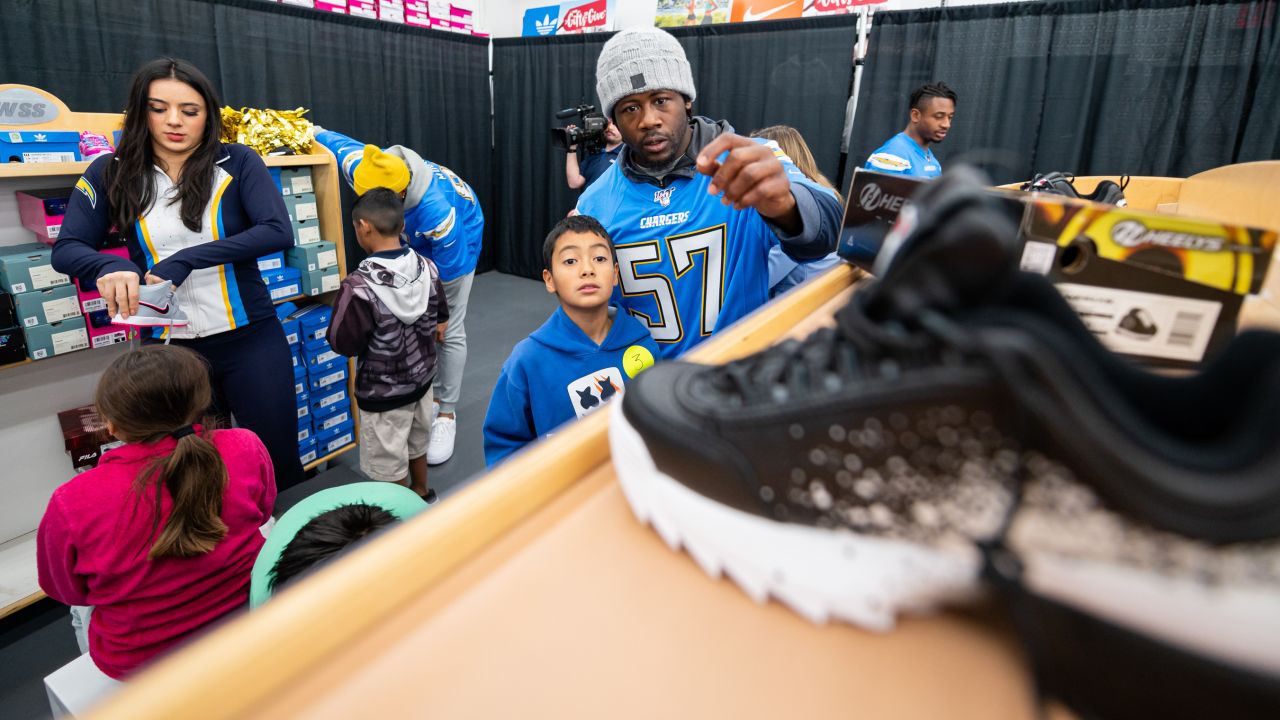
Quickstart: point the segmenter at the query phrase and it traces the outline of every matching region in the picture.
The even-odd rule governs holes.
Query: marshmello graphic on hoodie
[[[623,394],[625,383],[654,362],[658,348],[645,326],[634,317],[610,307],[613,322],[603,342],[597,345],[559,307],[537,331],[516,345],[503,367],[492,396],[483,428],[486,465],[493,465],[530,442],[549,433],[567,421],[586,416]]]

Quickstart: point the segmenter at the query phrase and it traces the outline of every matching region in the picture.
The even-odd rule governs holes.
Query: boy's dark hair
[[[358,197],[352,208],[352,220],[364,220],[370,223],[377,232],[384,236],[399,235],[404,228],[404,211],[403,202],[396,191],[384,187],[376,187]]]
[[[286,546],[268,576],[269,589],[275,592],[298,577],[344,553],[354,544],[399,521],[397,517],[381,507],[360,503],[344,505],[320,514],[303,526]]]
[[[588,215],[572,215],[564,218],[557,223],[545,238],[543,249],[544,269],[551,270],[556,241],[567,232],[587,233],[594,234],[606,241],[612,253],[613,247],[612,238],[608,232],[596,218]]]
[[[957,96],[954,90],[942,82],[937,82],[924,85],[918,88],[911,94],[909,109],[919,109],[923,110],[923,104],[928,102],[931,98],[946,98],[957,104]]]

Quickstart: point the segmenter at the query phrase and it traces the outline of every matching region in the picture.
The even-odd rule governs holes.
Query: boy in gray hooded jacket
[[[448,323],[449,311],[438,269],[434,263],[400,242],[404,225],[403,204],[397,193],[387,188],[375,188],[359,196],[351,212],[358,243],[370,255],[341,283],[327,337],[334,352],[359,358],[354,387],[361,428],[360,469],[373,480],[403,483],[431,502],[436,494],[428,488],[426,455],[432,420],[432,384],[435,378],[437,349]]]

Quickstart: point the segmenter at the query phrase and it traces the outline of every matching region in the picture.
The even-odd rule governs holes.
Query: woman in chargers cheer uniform
[[[139,308],[139,285],[173,284],[172,303],[188,318],[185,325],[144,329],[145,342],[170,341],[195,351],[209,362],[216,411],[257,434],[268,449],[281,489],[303,480],[298,454],[294,386],[289,348],[255,260],[293,245],[285,204],[261,158],[247,146],[221,143],[220,103],[209,81],[197,68],[183,60],[164,58],[148,62],[134,74],[125,115],[123,132],[116,153],[99,155],[76,184],[52,257],[55,269],[78,278],[85,289],[98,288],[113,316],[142,325],[152,307]],[[127,238],[130,260],[98,252],[113,223]]]

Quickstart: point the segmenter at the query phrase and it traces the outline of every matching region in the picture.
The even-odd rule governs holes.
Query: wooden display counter
[[[608,459],[607,413],[598,413],[527,450],[463,491],[145,672],[90,716],[94,718],[159,718],[542,717],[874,717],[1025,718],[1035,715],[1030,679],[1014,636],[989,613],[967,612],[903,619],[892,633],[876,634],[842,625],[813,626],[776,603],[757,605],[729,581],[709,579],[686,554],[673,552],[630,512]],[[694,351],[697,361],[716,362],[751,353],[788,335],[803,336],[830,318],[849,296],[856,272],[844,265],[785,296]]]

